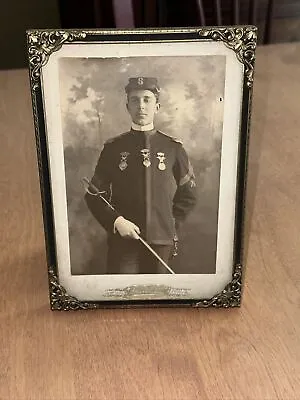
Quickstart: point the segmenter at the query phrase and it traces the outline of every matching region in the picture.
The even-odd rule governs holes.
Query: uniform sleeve
[[[187,154],[182,145],[181,144],[177,150],[177,155],[175,163],[173,169],[174,176],[177,184],[177,189],[173,201],[173,213],[175,220],[177,229],[180,225],[184,221],[188,214],[189,214],[196,204],[197,198],[196,186],[195,177],[194,173],[193,168],[188,158]]]
[[[101,226],[109,232],[113,232],[114,221],[120,214],[110,208],[97,194],[94,187],[90,186],[85,196],[85,200],[89,209],[98,222],[102,225]],[[100,191],[102,196],[110,203],[111,197],[111,169],[109,145],[105,145],[101,153],[93,176],[90,182]]]

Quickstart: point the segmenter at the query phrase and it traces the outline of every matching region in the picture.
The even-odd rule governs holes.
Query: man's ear
[[[127,112],[128,110],[128,103],[127,101],[126,106]]]
[[[158,112],[160,108],[161,105],[159,105],[161,104],[157,102],[156,105],[156,112]]]

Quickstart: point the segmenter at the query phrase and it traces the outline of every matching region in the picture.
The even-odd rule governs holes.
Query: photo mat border
[[[244,228],[247,166],[250,117],[256,45],[257,41],[257,28],[253,26],[243,26],[225,27],[212,27],[173,29],[83,30],[27,30],[27,45],[29,61],[29,72],[39,171],[47,258],[48,268],[50,304],[51,309],[65,311],[116,307],[120,308],[135,307],[159,307],[163,306],[174,307],[182,306],[227,308],[240,306],[242,294]],[[242,109],[240,133],[239,139],[237,188],[236,195],[236,213],[233,249],[233,266],[232,279],[221,292],[210,299],[195,299],[183,300],[177,299],[159,300],[131,300],[135,296],[146,297],[151,294],[147,285],[129,286],[124,289],[125,297],[128,293],[128,300],[116,301],[82,301],[70,296],[59,282],[57,265],[54,229],[53,208],[46,134],[45,117],[43,111],[43,95],[41,73],[42,66],[46,65],[51,54],[61,48],[63,44],[97,42],[132,42],[155,41],[163,42],[178,41],[222,41],[226,47],[235,52],[237,58],[244,66],[244,75],[242,99]],[[162,285],[161,289],[166,294],[170,288]]]

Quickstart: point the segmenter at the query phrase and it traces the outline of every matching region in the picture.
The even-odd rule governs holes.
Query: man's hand
[[[139,227],[132,222],[128,220],[121,216],[120,216],[115,220],[114,225],[114,231],[118,231],[121,237],[126,238],[130,238],[138,240],[139,238],[140,231]]]

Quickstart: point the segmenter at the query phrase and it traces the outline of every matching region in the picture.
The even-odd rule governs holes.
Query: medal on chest
[[[164,171],[166,169],[166,165],[164,161],[166,160],[165,153],[161,152],[157,152],[157,157],[159,161],[158,168],[160,171]]]
[[[148,149],[143,149],[142,148],[141,153],[143,157],[143,165],[148,168],[151,164],[150,157],[150,150]]]
[[[130,153],[128,152],[122,152],[120,153],[121,159],[119,164],[119,168],[122,172],[123,171],[127,168],[128,164],[127,162],[127,158]]]

